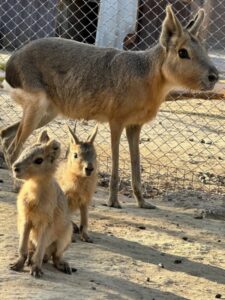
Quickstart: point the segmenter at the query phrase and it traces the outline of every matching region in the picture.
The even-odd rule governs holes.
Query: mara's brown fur
[[[58,181],[66,196],[68,200],[69,209],[70,213],[74,213],[78,208],[80,211],[80,236],[81,240],[88,242],[92,242],[92,240],[88,234],[88,208],[91,201],[96,188],[97,180],[97,164],[96,153],[95,148],[93,143],[97,133],[97,125],[92,134],[86,141],[81,141],[69,127],[70,142],[66,161],[63,161],[60,165],[57,172],[57,177]],[[73,235],[73,241],[75,238]]]
[[[71,269],[68,263],[63,260],[63,253],[70,243],[72,234],[72,225],[65,195],[54,178],[54,174],[57,166],[57,159],[60,153],[60,144],[54,140],[50,140],[45,130],[39,138],[38,143],[24,150],[18,159],[13,165],[13,171],[16,178],[24,181],[17,198],[18,218],[19,244],[19,257],[15,264],[11,265],[11,269],[18,271],[22,270],[27,259],[31,267],[31,274],[35,277],[41,277],[43,273],[41,269],[44,255],[48,258],[52,257],[54,266],[61,271],[71,274]]]
[[[143,208],[155,208],[144,200],[142,196],[139,151],[139,138],[142,125],[155,117],[161,105],[169,91],[177,87],[182,87],[199,90],[209,90],[213,88],[218,79],[218,71],[211,62],[199,38],[199,32],[204,16],[204,10],[200,10],[194,19],[184,29],[169,5],[166,10],[166,16],[162,26],[159,42],[156,46],[145,51],[125,51],[108,48],[99,48],[94,46],[59,38],[49,38],[33,41],[17,51],[11,56],[6,66],[6,78],[8,89],[13,99],[23,107],[23,116],[21,122],[13,125],[3,130],[1,136],[7,159],[10,164],[16,159],[24,142],[33,130],[46,124],[55,118],[58,114],[75,119],[95,120],[109,123],[111,133],[112,171],[110,186],[109,206],[120,207],[117,194],[118,190],[119,144],[121,133],[125,127],[130,150],[132,174],[132,187],[139,206]]]

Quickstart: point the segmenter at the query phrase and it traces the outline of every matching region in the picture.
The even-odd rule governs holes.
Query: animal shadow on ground
[[[126,240],[113,236],[106,236],[100,233],[93,233],[94,238],[98,239],[98,244],[106,251],[117,253],[121,255],[129,256],[134,259],[153,264],[157,266],[159,262],[164,265],[165,269],[176,272],[183,272],[200,278],[204,278],[218,283],[225,284],[225,270],[221,268],[197,262],[191,261],[184,257],[182,258],[184,263],[180,264],[174,264],[174,262],[177,258],[177,256],[166,253],[159,252],[157,250],[147,246],[139,244],[139,243]]]

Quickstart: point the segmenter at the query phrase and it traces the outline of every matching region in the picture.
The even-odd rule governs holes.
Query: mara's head
[[[163,22],[160,38],[160,45],[164,48],[165,58],[162,67],[162,71],[166,79],[172,86],[177,87],[179,86],[196,90],[212,90],[218,79],[218,71],[210,60],[210,59],[199,37],[202,23],[204,19],[205,14],[203,9],[200,9],[194,19],[189,22],[185,28],[184,28],[174,14],[170,4],[166,9],[166,16]]]
[[[33,145],[25,149],[21,154],[12,167],[14,177],[18,179],[27,180],[31,178],[38,178],[51,176],[55,172],[57,165],[57,159],[60,154],[60,143],[57,141],[49,138],[46,130],[44,130],[38,138],[37,142]]]
[[[68,130],[70,138],[70,143],[68,152],[67,157],[67,161],[72,172],[76,173],[76,175],[83,177],[91,176],[92,174],[96,173],[97,169],[97,165],[96,152],[94,145],[94,141],[98,130],[97,124],[92,133],[88,138],[86,141],[80,141],[80,139],[76,136],[75,131],[74,129],[74,131],[69,127],[68,126]]]

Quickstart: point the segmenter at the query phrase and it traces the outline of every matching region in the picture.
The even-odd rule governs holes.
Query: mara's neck
[[[152,97],[156,98],[160,98],[162,102],[170,91],[175,88],[175,85],[171,82],[164,76],[163,69],[163,65],[165,61],[166,57],[166,51],[164,47],[163,47],[159,44],[157,44],[157,45],[150,49],[145,51],[150,67],[149,77],[148,79]]]
[[[53,178],[50,174],[50,176],[32,177],[25,181],[20,191],[19,197],[22,197],[22,199],[31,205],[38,205],[41,203],[45,203],[47,206],[50,198],[53,202],[54,200],[54,195],[55,187]]]
[[[50,188],[52,186],[53,178],[52,174],[47,174],[45,175],[43,177],[43,175],[39,177],[40,176],[33,177],[27,180],[26,183],[35,188],[36,187],[46,188]]]

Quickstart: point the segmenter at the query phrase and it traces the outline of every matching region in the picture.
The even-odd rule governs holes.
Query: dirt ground
[[[104,205],[107,200],[108,190],[99,187],[96,192],[90,212],[90,234],[94,240],[93,244],[83,243],[77,237],[77,242],[72,244],[66,252],[65,256],[72,266],[79,270],[72,275],[64,275],[53,268],[51,264],[43,265],[44,275],[42,279],[35,279],[30,276],[27,266],[22,274],[9,270],[8,265],[17,258],[18,237],[16,226],[16,194],[11,192],[11,180],[9,170],[0,169],[1,188],[0,195],[0,256],[0,292],[2,300],[27,299],[46,299],[50,300],[73,299],[128,299],[137,300],[141,299],[158,300],[198,299],[206,300],[213,299],[221,295],[221,299],[225,299],[225,288],[224,221],[194,218],[196,209],[202,210],[208,206],[214,207],[223,204],[223,197],[192,191],[185,191],[167,194],[167,196],[156,197],[152,202],[157,205],[157,209],[153,210],[138,209],[134,200],[120,195],[120,199],[123,206],[121,210],[110,208]],[[73,218],[78,222],[78,217]]]

